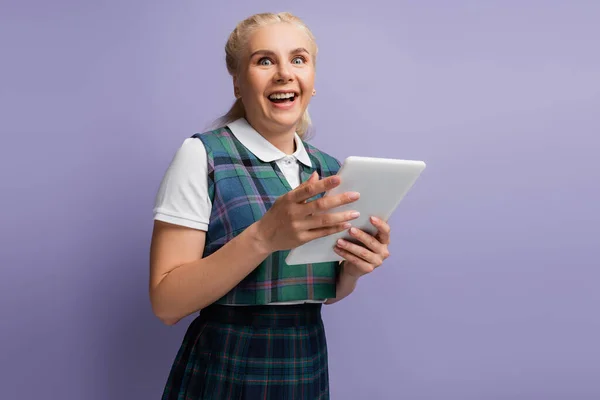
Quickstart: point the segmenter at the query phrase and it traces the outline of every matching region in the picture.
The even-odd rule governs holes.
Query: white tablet
[[[426,164],[422,161],[376,158],[351,156],[345,159],[337,174],[342,178],[339,186],[325,193],[324,196],[335,195],[350,191],[360,192],[360,198],[355,202],[337,207],[327,211],[332,212],[356,210],[360,212],[360,217],[350,222],[355,227],[372,234],[376,233],[376,228],[371,224],[369,217],[374,216],[387,221],[402,200],[425,168]],[[285,261],[289,265],[338,261],[344,260],[332,250],[338,239],[343,238],[355,242],[347,230],[311,241],[291,250]]]

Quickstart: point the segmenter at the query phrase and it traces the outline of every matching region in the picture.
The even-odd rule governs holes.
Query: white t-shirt
[[[186,138],[175,154],[161,182],[156,197],[154,211],[154,219],[174,224],[205,231],[208,229],[212,206],[209,196],[207,179],[208,169],[206,150],[202,141],[194,138]],[[299,136],[295,134],[296,150],[292,155],[287,155],[272,144],[261,135],[243,118],[227,124],[234,136],[251,152],[259,159],[264,162],[276,162],[292,189],[300,185],[300,163],[312,168],[311,161]],[[306,301],[274,303],[270,304],[298,304]]]

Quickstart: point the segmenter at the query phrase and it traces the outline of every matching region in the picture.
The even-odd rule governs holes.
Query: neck
[[[246,118],[249,124],[267,140],[277,148],[287,155],[292,155],[295,151],[295,127],[288,127],[268,126],[268,124],[261,124],[260,122],[252,120],[247,117]]]

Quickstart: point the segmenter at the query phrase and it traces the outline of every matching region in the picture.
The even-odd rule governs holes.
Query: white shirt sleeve
[[[207,231],[212,207],[208,192],[207,173],[207,156],[205,148],[201,140],[194,138],[187,138],[175,154],[161,182],[155,200],[154,219],[205,231]]]

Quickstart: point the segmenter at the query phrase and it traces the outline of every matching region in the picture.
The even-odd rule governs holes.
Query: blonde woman
[[[359,277],[374,270],[388,257],[389,227],[384,221],[371,220],[378,232],[375,236],[349,228],[357,213],[335,211],[335,207],[357,201],[357,192],[322,199],[323,192],[339,184],[339,161],[302,140],[310,123],[307,107],[313,95],[317,48],[313,35],[302,21],[289,13],[253,15],[238,24],[226,44],[226,65],[233,79],[235,103],[218,128],[186,139],[176,154],[164,177],[157,195],[151,248],[150,297],[154,313],[165,323],[171,325],[194,313],[200,312],[188,328],[167,380],[162,399],[329,399],[327,346],[321,314],[322,305],[335,303],[352,293]],[[341,241],[335,250],[344,258],[344,262],[287,266],[284,261],[289,250],[301,244],[345,229],[365,247]]]

